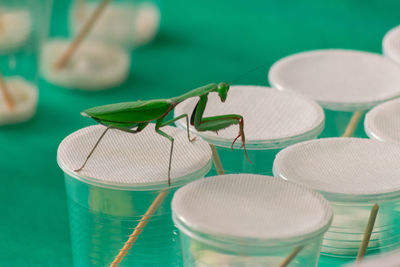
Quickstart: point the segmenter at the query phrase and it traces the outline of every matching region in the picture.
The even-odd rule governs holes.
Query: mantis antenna
[[[108,4],[111,0],[102,0],[90,17],[86,24],[82,27],[79,33],[69,46],[58,60],[55,65],[56,70],[58,70],[62,69],[66,65],[81,43],[90,31],[95,24],[95,23],[103,12]]]
[[[15,109],[15,105],[14,101],[11,96],[8,89],[6,84],[1,74],[0,75],[0,90],[3,95],[7,106],[9,110],[9,111],[13,111]]]

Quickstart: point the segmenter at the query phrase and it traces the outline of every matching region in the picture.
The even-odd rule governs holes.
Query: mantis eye
[[[220,84],[219,82],[218,89],[218,93],[220,98],[222,102],[225,102],[226,98],[227,98],[227,94],[229,90],[229,86],[230,87],[228,83],[222,82]]]

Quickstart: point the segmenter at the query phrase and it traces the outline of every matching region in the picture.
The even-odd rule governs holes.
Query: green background
[[[114,90],[99,92],[70,91],[58,88],[41,81],[39,106],[35,117],[26,123],[0,128],[0,180],[0,266],[68,266],[72,264],[67,210],[63,176],[56,162],[57,146],[65,136],[78,129],[95,123],[79,115],[80,110],[98,105],[122,101],[155,98],[168,98],[210,82],[231,81],[247,71],[262,64],[267,64],[262,68],[240,79],[235,83],[267,85],[267,74],[269,66],[281,57],[300,51],[324,48],[345,48],[381,52],[381,40],[388,30],[400,23],[400,1],[374,0],[224,0],[163,0],[162,5],[162,21],[159,35],[153,43],[138,49],[133,53],[132,73],[126,84]],[[51,36],[66,36],[68,1],[54,0]]]

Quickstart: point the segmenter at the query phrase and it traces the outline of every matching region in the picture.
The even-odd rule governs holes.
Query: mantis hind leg
[[[76,172],[80,172],[86,165],[88,161],[98,146],[100,142],[103,138],[109,129],[118,129],[126,132],[133,133],[137,133],[143,130],[148,124],[148,122],[145,123],[139,123],[136,129],[135,130],[120,128],[111,126],[107,126],[107,127],[102,133],[91,150],[84,162],[82,166],[74,171]]]

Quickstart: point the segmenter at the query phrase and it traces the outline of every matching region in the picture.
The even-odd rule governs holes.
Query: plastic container
[[[0,2],[0,125],[25,122],[35,115],[38,98],[38,53],[44,37],[47,33],[49,27],[49,23],[52,0],[9,0]]]
[[[64,172],[69,212],[74,266],[108,266],[114,261],[130,235],[137,236],[137,240],[118,266],[181,266],[181,257],[177,233],[171,218],[170,201],[175,190],[182,185],[202,177],[211,169],[211,152],[207,143],[201,140],[190,143],[184,130],[168,126],[162,129],[176,139],[172,160],[171,178],[172,184],[168,188],[167,177],[171,141],[154,132],[154,125],[150,124],[146,129],[136,135],[113,129],[107,132],[85,167],[79,172],[73,171],[82,165],[89,152],[106,127],[98,125],[81,129],[66,137],[60,145],[58,151],[58,164]],[[154,212],[148,213],[150,206],[155,206]],[[147,221],[146,225],[139,224],[142,220]],[[142,233],[132,232],[142,228]]]
[[[160,11],[158,1],[146,0],[115,0],[110,2],[99,19],[87,39],[89,39],[123,46],[127,48],[132,48],[146,44],[154,39],[158,30],[160,22]],[[80,0],[75,0],[71,8],[69,20],[71,35],[76,35],[82,27],[88,20],[90,16],[100,2],[99,0],[90,1]]]
[[[332,212],[328,202],[319,194],[307,188],[267,176],[248,174],[232,174],[212,177],[193,182],[181,188],[176,192],[172,201],[173,220],[179,229],[184,259],[184,266],[280,266],[290,255],[294,256],[288,266],[316,266],[323,234],[329,227],[332,217]]]
[[[372,206],[377,202],[380,207],[367,251],[368,255],[392,250],[400,247],[400,231],[397,224],[400,219],[400,196],[399,163],[396,159],[400,152],[400,145],[384,143],[368,139],[350,138],[329,138],[309,141],[294,145],[283,150],[278,154],[274,162],[274,176],[293,182],[308,186],[320,192],[331,203],[334,213],[332,225],[325,235],[321,251],[322,256],[320,261],[337,264],[353,260],[357,254],[364,234]]]
[[[343,135],[354,113],[358,111],[360,114],[378,104],[396,97],[400,96],[400,67],[389,59],[377,54],[366,52],[350,50],[332,49],[328,50],[319,50],[303,52],[286,57],[275,63],[271,68],[268,75],[271,86],[284,91],[295,91],[303,94],[317,101],[326,110],[326,125],[321,137],[338,137]],[[356,127],[353,135],[357,137],[366,137],[361,123],[356,123]]]
[[[400,26],[398,26],[388,31],[390,32],[386,33],[383,39],[382,45],[382,49],[384,56],[385,56],[397,63],[400,63],[400,47],[399,49],[400,41]]]
[[[374,108],[367,113],[365,118],[364,125],[365,131],[370,138],[373,139],[384,142],[400,143],[400,120],[398,115],[400,111],[400,99],[396,99],[379,105]]]
[[[322,108],[313,101],[292,92],[283,92],[260,86],[241,85],[243,86],[231,86],[226,101],[222,103],[217,93],[211,93],[208,97],[207,105],[204,113],[204,117],[228,114],[238,114],[244,117],[244,129],[249,162],[245,156],[240,137],[233,146],[234,150],[231,149],[232,141],[237,137],[239,130],[239,125],[233,125],[216,133],[211,131],[198,132],[190,125],[190,130],[201,137],[209,143],[215,146],[225,173],[251,173],[272,175],[272,164],[276,154],[279,150],[294,143],[315,138],[320,134],[324,126],[324,114]],[[198,100],[192,97],[175,108],[175,117],[185,113],[190,116]],[[186,122],[184,119],[177,122],[177,127],[186,128]]]

